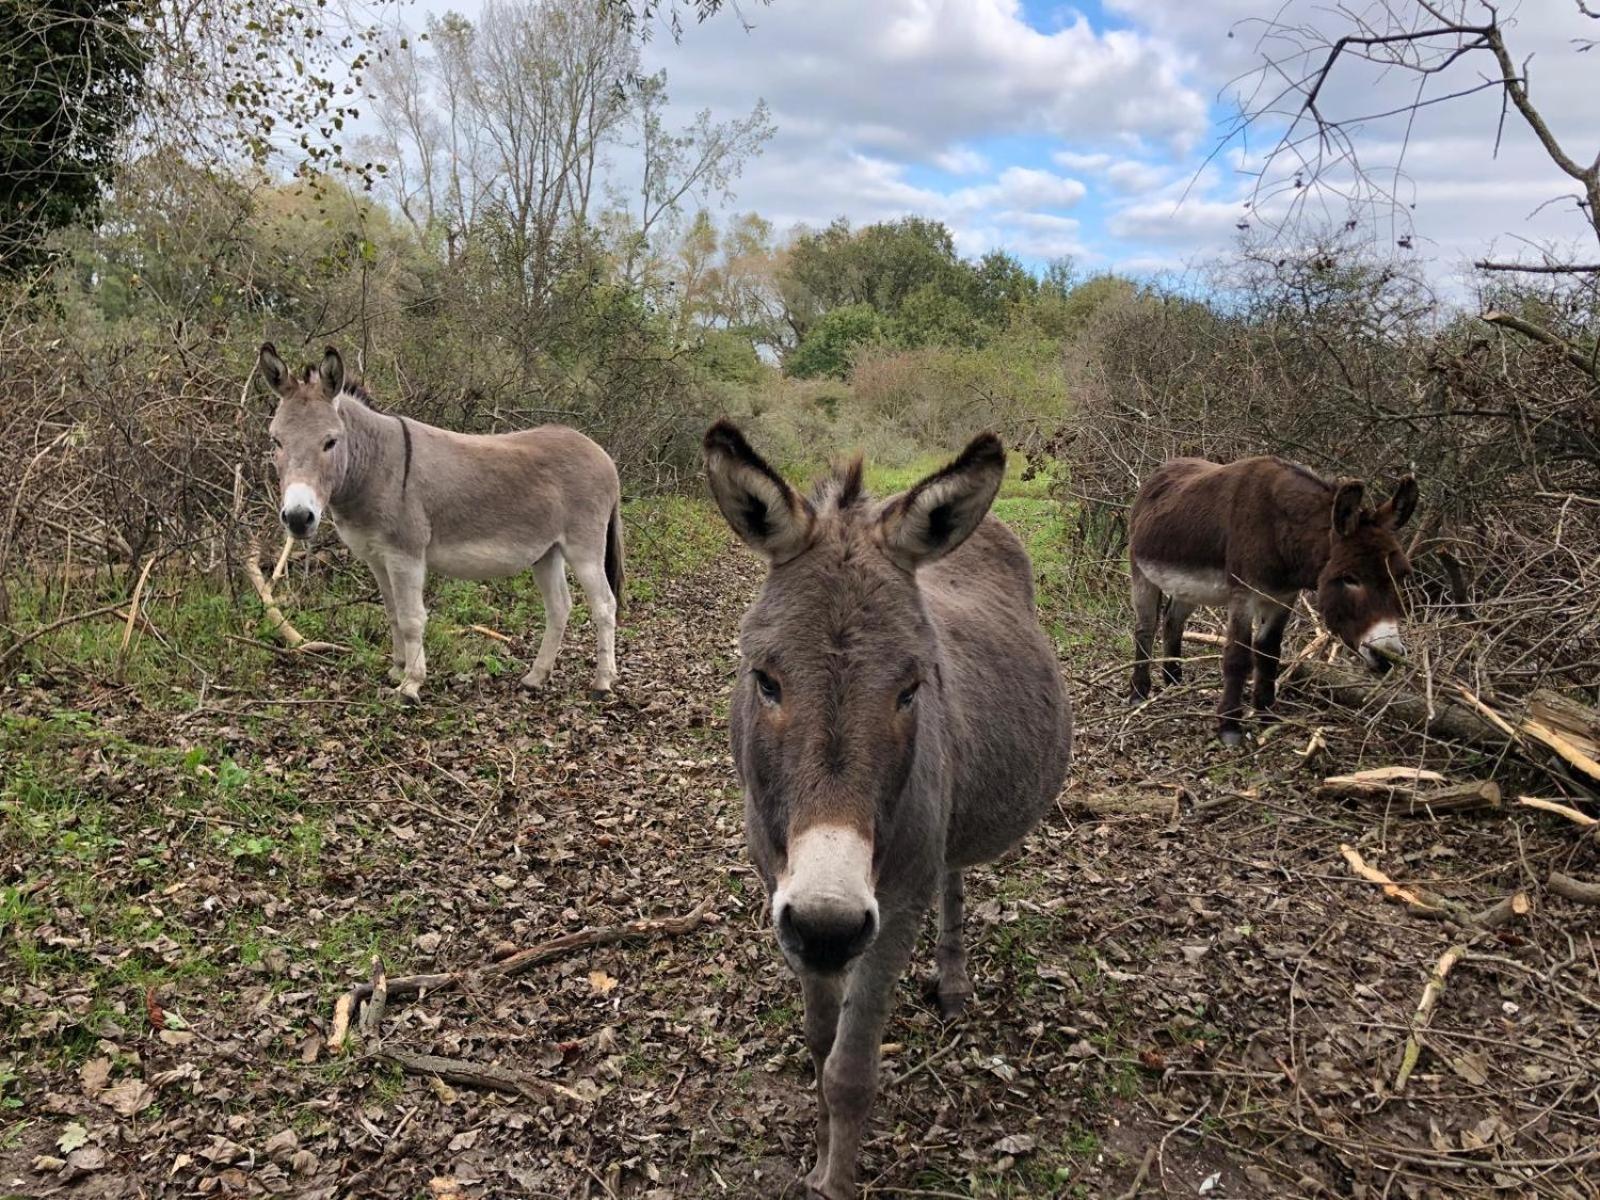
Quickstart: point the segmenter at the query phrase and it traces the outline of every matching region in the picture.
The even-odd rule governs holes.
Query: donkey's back
[[[611,457],[593,440],[571,427],[552,425],[498,434],[465,434],[412,421],[416,463],[414,474],[415,501],[424,511],[436,555],[447,556],[452,544],[491,541],[522,544],[522,553],[510,553],[494,573],[507,574],[526,569],[553,544],[571,536],[568,530],[602,535],[620,497],[618,473]]]
[[[991,860],[1005,853],[1032,829],[1065,780],[1071,748],[1071,716],[1052,646],[1041,629],[1035,607],[1032,563],[1018,538],[994,517],[988,517],[959,549],[918,573],[924,600],[939,637],[948,673],[944,681],[949,717],[946,750],[951,781],[951,815],[946,854],[949,865],[957,868]]]

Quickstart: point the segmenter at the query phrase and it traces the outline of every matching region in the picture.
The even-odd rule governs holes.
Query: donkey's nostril
[[[286,528],[296,536],[303,536],[315,525],[315,514],[308,508],[299,506],[284,509],[280,514],[281,519]]]
[[[808,910],[789,903],[779,914],[778,929],[780,942],[809,969],[825,972],[839,971],[864,950],[877,934],[877,914],[872,908],[828,907]]]

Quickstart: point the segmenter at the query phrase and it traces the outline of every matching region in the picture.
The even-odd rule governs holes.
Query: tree
[[[667,130],[664,119],[667,77],[665,70],[637,81],[634,100],[641,164],[637,224],[626,255],[625,275],[630,281],[649,284],[645,277],[652,236],[663,219],[675,214],[684,198],[692,193],[704,199],[713,196],[727,198],[747,159],[758,155],[775,132],[764,99],[745,117],[715,123],[709,109],[699,111],[688,126],[676,134]]]
[[[1357,145],[1365,127],[1384,117],[1405,117],[1409,146],[1412,123],[1422,109],[1480,91],[1498,92],[1503,99],[1501,123],[1514,110],[1552,163],[1577,185],[1571,199],[1600,246],[1600,148],[1576,153],[1556,136],[1535,100],[1528,60],[1518,60],[1506,38],[1507,24],[1490,0],[1371,0],[1363,6],[1334,9],[1335,28],[1276,19],[1264,23],[1259,89],[1228,135],[1238,139],[1263,121],[1281,124],[1282,132],[1261,163],[1251,207],[1258,213],[1273,202],[1286,202],[1283,223],[1298,218],[1311,196],[1326,192],[1345,198],[1353,212],[1375,206],[1405,212],[1392,189],[1405,157],[1380,175],[1365,168]],[[1387,75],[1410,76],[1416,84],[1407,101],[1393,111],[1348,115],[1332,111],[1328,84],[1350,62],[1368,62]],[[1561,350],[1570,362],[1600,381],[1597,359],[1546,327],[1491,309],[1482,319]],[[1547,252],[1540,263],[1479,261],[1480,270],[1578,276],[1590,290],[1600,290],[1600,262],[1571,262]],[[1600,11],[1585,0],[1574,0],[1576,18],[1600,21]],[[1469,80],[1461,76],[1463,60],[1483,61],[1485,70]],[[1574,38],[1578,53],[1593,51],[1597,38]],[[1462,87],[1441,93],[1445,78],[1459,79]],[[1497,130],[1485,153],[1497,150],[1501,133]],[[1410,248],[1408,231],[1398,239],[1401,248]]]
[[[45,236],[72,223],[93,219],[114,174],[125,134],[142,103],[149,50],[136,25],[142,6],[135,0],[13,0],[5,36],[0,39],[0,277],[17,277],[36,268],[49,257]]]
[[[844,378],[849,372],[855,352],[861,347],[882,338],[883,326],[878,313],[871,305],[853,304],[832,309],[823,316],[796,349],[787,356],[783,367],[790,375],[803,378],[826,376]]]

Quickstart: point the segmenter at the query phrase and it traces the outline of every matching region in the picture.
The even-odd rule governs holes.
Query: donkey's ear
[[[773,567],[796,557],[810,545],[814,515],[810,504],[753,450],[738,429],[727,420],[720,420],[709,429],[702,444],[710,488],[724,517],[740,538]]]
[[[326,350],[318,369],[318,374],[321,385],[330,401],[338,397],[344,387],[344,366],[341,357],[336,349],[330,346]]]
[[[1416,509],[1418,498],[1418,486],[1413,475],[1407,474],[1400,479],[1392,496],[1378,511],[1378,517],[1393,529],[1403,527],[1409,520]]]
[[[898,565],[907,570],[937,559],[957,548],[979,525],[994,500],[1005,474],[1005,453],[1000,439],[992,433],[983,433],[971,441],[956,460],[887,504],[880,519],[885,550]]]
[[[1332,506],[1332,525],[1334,530],[1345,537],[1356,533],[1360,526],[1365,486],[1361,480],[1345,479],[1338,484]]]
[[[263,380],[276,394],[283,395],[293,385],[289,370],[278,354],[273,344],[269,342],[262,344],[259,351],[258,366]]]

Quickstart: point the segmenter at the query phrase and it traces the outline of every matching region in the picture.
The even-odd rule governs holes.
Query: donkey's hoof
[[[603,688],[591,687],[588,693],[589,699],[594,702],[602,702],[610,698],[614,694],[610,688]]]
[[[805,1176],[804,1183],[806,1200],[843,1200],[839,1192],[828,1188],[826,1160],[822,1160]]]
[[[1236,748],[1243,743],[1244,735],[1240,729],[1222,729],[1219,734],[1220,740],[1225,747]]]
[[[522,690],[532,693],[537,693],[543,690],[548,680],[549,675],[539,676],[531,671],[519,679],[519,686]]]
[[[965,988],[956,988],[948,990],[939,990],[936,995],[942,1019],[947,1022],[959,1019],[962,1015],[973,996],[973,989],[969,986]]]
[[[414,683],[402,683],[393,693],[400,701],[408,706],[417,706],[421,704],[420,689],[420,684]]]

